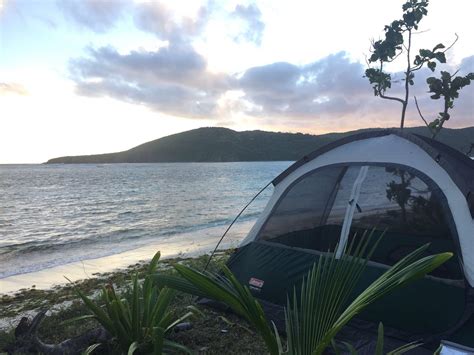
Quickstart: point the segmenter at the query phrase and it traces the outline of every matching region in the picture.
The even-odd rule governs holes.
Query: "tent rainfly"
[[[254,294],[273,312],[269,312],[275,321],[281,320],[281,306],[286,304],[287,293],[300,282],[321,254],[330,251],[341,253],[346,244],[366,230],[386,231],[357,288],[360,292],[392,265],[410,252],[429,242],[429,254],[450,251],[455,256],[425,278],[385,296],[366,309],[357,320],[369,326],[382,322],[395,338],[406,340],[444,341],[470,348],[469,353],[474,353],[474,161],[456,150],[432,139],[395,130],[372,130],[343,138],[325,146],[302,158],[273,180],[274,192],[262,214],[237,250],[228,261],[228,266],[242,283],[248,285]]]

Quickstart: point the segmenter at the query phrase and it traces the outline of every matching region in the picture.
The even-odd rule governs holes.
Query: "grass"
[[[195,297],[178,292],[171,305],[171,309],[177,316],[182,315],[183,309],[189,305],[195,305],[203,312],[203,316],[191,320],[192,328],[188,330],[170,333],[169,339],[184,345],[201,354],[227,353],[260,354],[267,352],[264,344],[258,335],[253,332],[245,321],[234,315],[196,304]],[[95,320],[85,320],[63,325],[62,322],[89,313],[82,301],[78,299],[71,285],[66,284],[61,286],[57,286],[49,290],[23,289],[12,295],[3,295],[0,299],[0,313],[2,318],[15,317],[26,315],[33,315],[40,309],[48,308],[53,310],[43,321],[38,332],[40,339],[48,343],[58,343],[64,340],[78,335],[88,330],[98,326]],[[110,273],[100,274],[95,274],[93,278],[78,281],[73,284],[86,294],[93,295],[105,284],[112,283],[120,289],[125,285],[130,283],[131,275],[136,272],[143,275],[149,263],[137,263],[125,269]],[[159,265],[160,271],[172,273],[172,264],[181,263],[199,269],[203,268],[207,260],[207,255],[195,258],[175,258],[160,261]],[[0,330],[0,354],[3,348],[14,340],[13,329],[18,324],[19,318],[10,329]],[[216,268],[216,261],[225,262],[231,251],[220,251],[209,268]]]

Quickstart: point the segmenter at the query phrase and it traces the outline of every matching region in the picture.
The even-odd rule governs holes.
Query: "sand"
[[[57,266],[42,270],[8,277],[0,280],[0,294],[11,294],[21,289],[33,287],[37,289],[48,289],[56,285],[67,283],[66,277],[72,281],[94,277],[94,274],[114,271],[142,261],[151,259],[156,252],[160,251],[163,258],[170,258],[178,256],[189,257],[201,255],[212,251],[220,238],[226,227],[220,226],[196,232],[188,233],[161,238],[155,242],[143,247],[100,258],[85,260]],[[245,236],[253,225],[254,221],[237,224],[233,227],[222,243],[219,248],[224,249],[236,247]]]

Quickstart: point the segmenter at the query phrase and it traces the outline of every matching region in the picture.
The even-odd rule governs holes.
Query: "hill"
[[[47,164],[60,163],[68,164],[81,163],[138,163],[161,162],[215,162],[296,160],[308,153],[328,143],[340,138],[360,131],[354,131],[342,133],[332,133],[320,135],[258,131],[248,131],[238,132],[230,129],[218,128],[201,128],[172,135],[148,142],[126,151],[114,153],[93,155],[60,157],[48,160]],[[442,142],[462,151],[466,152],[474,141],[474,127],[458,129],[443,129],[438,139]],[[408,132],[426,135],[428,130],[424,127],[406,128]]]

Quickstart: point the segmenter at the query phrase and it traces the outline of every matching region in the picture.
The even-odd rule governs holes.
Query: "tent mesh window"
[[[338,221],[327,225],[326,221],[331,212],[332,208],[337,196],[342,191],[350,191],[356,174],[351,171],[358,168],[338,166],[336,167],[326,167],[308,174],[291,186],[267,220],[259,235],[259,239],[279,243],[290,246],[323,251],[333,250],[338,241],[344,214],[345,205],[341,210],[340,203],[336,205],[342,214]],[[335,213],[332,213],[332,220],[336,218]]]
[[[428,186],[414,171],[394,166],[369,166],[362,175],[362,167],[358,165],[349,166],[330,166],[318,169],[305,175],[288,188],[260,232],[259,239],[295,247],[325,252],[334,251],[343,234],[344,219],[350,227],[348,234],[349,243],[354,237],[361,236],[365,231],[375,229],[379,234],[386,231],[371,261],[389,266],[394,264],[409,253],[424,244],[431,243],[428,254],[456,250],[446,218],[435,187]],[[459,280],[463,278],[457,259],[453,258],[448,262],[433,272],[433,276],[449,279]]]

